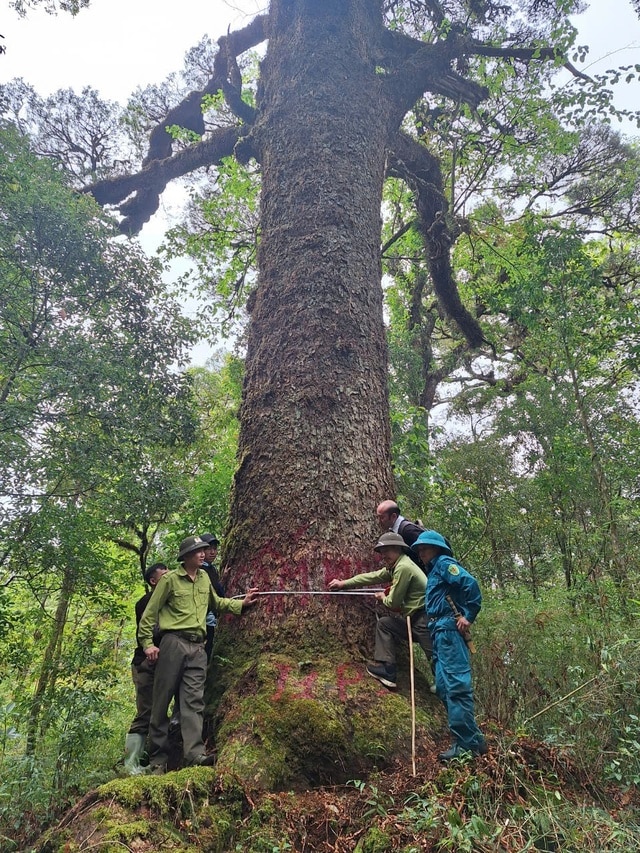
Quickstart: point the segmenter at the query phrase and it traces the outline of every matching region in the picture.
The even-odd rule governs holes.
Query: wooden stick
[[[411,700],[412,722],[412,775],[416,777],[416,724],[415,701],[414,663],[413,644],[412,636],[411,619],[409,615],[406,617],[407,625],[409,649],[410,671],[410,686]]]
[[[525,726],[534,719],[556,706],[560,704],[580,691],[600,677],[600,672],[570,692],[559,699],[549,704],[533,715],[524,721],[523,726]]]

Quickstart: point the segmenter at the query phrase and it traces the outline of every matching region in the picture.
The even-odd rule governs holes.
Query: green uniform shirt
[[[242,611],[242,601],[238,599],[221,598],[216,594],[205,571],[199,568],[193,582],[182,566],[181,567],[162,576],[156,586],[140,621],[138,637],[143,650],[153,645],[153,629],[157,623],[160,633],[167,631],[182,631],[201,635],[203,639],[206,635],[206,615],[209,610],[217,614],[225,612],[240,615]]]
[[[425,610],[425,595],[427,580],[425,573],[404,553],[391,568],[383,568],[377,571],[359,574],[343,582],[343,589],[367,586],[391,581],[391,587],[389,592],[381,602],[391,610],[399,611],[405,616]]]

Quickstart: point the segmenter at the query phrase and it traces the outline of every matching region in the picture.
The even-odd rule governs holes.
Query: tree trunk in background
[[[40,671],[29,713],[26,738],[26,754],[31,755],[35,754],[40,733],[42,713],[48,695],[55,685],[62,647],[62,641],[72,595],[75,583],[74,573],[71,567],[66,567],[63,577],[62,584],[47,646],[44,652]]]
[[[236,593],[254,585],[263,590],[326,590],[327,580],[371,568],[376,537],[375,505],[395,493],[391,469],[386,345],[382,305],[380,249],[380,211],[386,147],[392,120],[383,100],[374,54],[381,17],[379,4],[368,0],[273,0],[270,9],[272,24],[259,94],[260,119],[254,134],[262,166],[261,231],[258,286],[250,317],[237,472],[223,564],[229,591]],[[410,741],[409,704],[384,689],[364,672],[363,658],[373,656],[374,597],[269,596],[261,598],[258,606],[219,633],[217,662],[209,680],[209,712],[214,716],[220,776],[267,788],[302,786],[348,779],[407,748]]]

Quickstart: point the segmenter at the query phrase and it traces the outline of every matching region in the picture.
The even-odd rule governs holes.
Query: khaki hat
[[[178,555],[176,560],[180,561],[188,554],[194,551],[201,550],[205,550],[209,545],[199,536],[188,536],[181,542]]]
[[[403,538],[399,534],[392,532],[388,532],[381,535],[378,542],[374,547],[374,551],[379,551],[386,547],[390,547],[401,548],[405,553],[409,553],[410,549],[406,544]]]

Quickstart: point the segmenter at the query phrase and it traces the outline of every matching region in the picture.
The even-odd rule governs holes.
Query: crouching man
[[[422,532],[413,545],[428,572],[426,591],[426,610],[432,638],[437,693],[446,706],[449,727],[453,738],[452,746],[438,756],[441,761],[448,761],[465,753],[482,754],[487,752],[486,742],[475,721],[470,659],[467,641],[470,626],[480,610],[482,601],[480,589],[475,578],[454,559],[448,543],[442,535],[432,530]]]
[[[209,765],[214,763],[214,756],[206,754],[202,737],[204,704],[204,691],[207,661],[205,648],[207,612],[240,614],[257,600],[257,588],[249,589],[242,601],[219,597],[213,589],[208,576],[202,568],[207,544],[199,536],[189,536],[181,542],[177,559],[183,566],[164,575],[159,581],[141,619],[138,634],[139,641],[149,662],[156,661],[151,717],[149,731],[151,773],[162,773],[166,771],[169,746],[169,727],[168,708],[172,697],[179,694],[180,717],[185,763],[192,765]],[[153,641],[153,630],[156,623],[161,638],[158,646]]]
[[[395,688],[397,675],[396,656],[396,640],[408,641],[406,616],[410,617],[412,637],[422,648],[431,661],[431,642],[424,605],[424,599],[427,579],[424,573],[408,555],[410,550],[400,535],[392,532],[383,533],[373,549],[380,554],[386,565],[380,570],[356,575],[346,580],[334,579],[327,584],[330,590],[350,589],[391,582],[388,591],[375,593],[375,597],[390,611],[390,615],[382,616],[376,624],[374,656],[375,660],[367,664],[367,672],[388,688]]]

